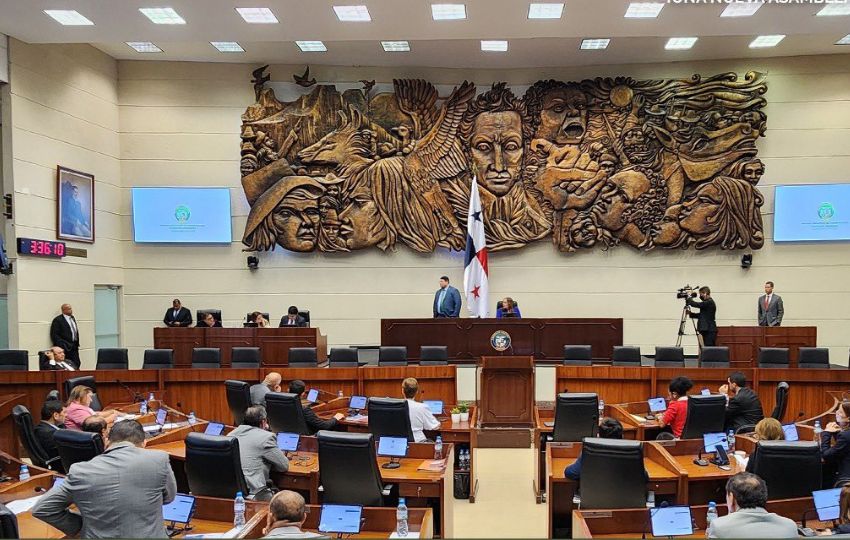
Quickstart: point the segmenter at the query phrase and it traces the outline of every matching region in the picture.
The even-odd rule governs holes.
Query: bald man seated
[[[39,364],[40,370],[58,370],[75,371],[75,368],[66,359],[65,352],[61,347],[55,346],[46,350],[39,354]]]
[[[276,372],[270,372],[261,383],[251,386],[250,391],[251,400],[253,405],[258,405],[265,406],[265,395],[271,392],[281,392],[281,388],[282,376]]]
[[[298,493],[287,490],[283,490],[276,494],[270,501],[266,527],[263,531],[263,538],[289,538],[293,539],[328,538],[319,534],[301,530],[306,518],[306,507],[304,498]]]

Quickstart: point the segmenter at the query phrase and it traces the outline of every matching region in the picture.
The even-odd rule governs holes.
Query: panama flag
[[[471,183],[469,211],[467,223],[467,232],[465,256],[464,287],[470,316],[476,318],[488,318],[488,260],[483,218],[477,182],[474,176]]]

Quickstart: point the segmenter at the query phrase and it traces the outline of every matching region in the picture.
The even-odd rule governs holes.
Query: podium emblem
[[[492,334],[490,339],[490,343],[493,349],[499,352],[503,352],[511,347],[511,337],[506,331],[502,330],[498,330]]]

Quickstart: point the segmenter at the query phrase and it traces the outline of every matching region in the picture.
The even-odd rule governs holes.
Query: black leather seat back
[[[384,366],[405,366],[408,364],[407,357],[407,347],[403,346],[381,346],[379,350],[379,365]]]
[[[247,484],[243,473],[238,439],[233,437],[208,435],[194,432],[187,435],[186,442],[185,470],[190,491],[193,495],[232,499],[236,497],[236,492],[241,491],[246,498],[249,494]]]
[[[829,348],[809,347],[800,347],[798,355],[798,367],[806,369],[830,369],[829,354]]]
[[[208,348],[194,348],[192,352],[192,368],[213,368],[217,369],[221,367],[221,355],[220,348]]]
[[[636,367],[640,367],[641,363],[641,357],[640,348],[635,346],[614,346],[612,353],[612,365],[617,366]]]
[[[414,441],[411,425],[407,400],[391,398],[370,398],[367,405],[370,431],[377,441],[381,436],[404,437],[410,441]]]
[[[31,459],[34,465],[44,468],[48,467],[47,463],[48,457],[46,452],[41,446],[34,434],[34,425],[32,417],[28,409],[23,405],[18,404],[12,410],[12,417],[21,442]]]
[[[331,348],[329,358],[329,367],[359,367],[357,348],[346,347],[341,348]]]
[[[201,322],[207,313],[212,314],[215,321],[220,323],[222,320],[222,313],[220,309],[200,309],[196,311],[196,322]]]
[[[260,349],[259,347],[233,347],[231,353],[231,368],[259,368],[261,360]]]
[[[599,416],[598,397],[597,393],[559,393],[556,398],[554,426],[553,431],[553,441],[562,442],[578,442],[587,437],[595,437],[598,431]]]
[[[688,398],[686,419],[681,438],[686,439],[701,439],[705,433],[724,432],[726,405],[726,398],[722,395],[690,395]]]
[[[789,349],[787,348],[779,348],[763,347],[759,349],[758,360],[758,366],[761,368],[788,368],[790,364]]]
[[[102,348],[97,350],[97,359],[96,368],[97,370],[106,369],[113,369],[117,370],[122,369],[128,369],[129,365],[128,354],[128,350],[125,348]]]
[[[68,429],[61,429],[56,431],[54,437],[64,469],[70,472],[70,467],[75,463],[88,461],[104,452],[104,443],[100,433],[91,433]]]
[[[224,382],[228,406],[233,416],[235,426],[241,425],[246,411],[251,405],[250,385],[244,381],[230,380]]]
[[[448,346],[420,346],[420,365],[448,365]]]
[[[308,310],[299,310],[298,314],[304,319],[307,327],[310,327],[311,318],[310,317],[310,311]]]
[[[657,367],[684,367],[684,355],[682,347],[676,347],[667,346],[663,347],[655,347],[655,360],[654,365]]]
[[[265,395],[266,407],[268,420],[271,431],[277,433],[284,432],[297,433],[301,435],[309,435],[311,434],[305,420],[300,398],[297,394],[287,393],[270,392]]]
[[[775,395],[775,400],[776,404],[771,414],[771,417],[781,422],[787,409],[788,395],[790,388],[788,383],[783,381],[777,384]]]
[[[587,366],[592,365],[592,347],[589,345],[563,345],[564,357],[564,365]]]
[[[317,349],[314,347],[295,347],[288,350],[288,363],[289,367],[317,367]]]
[[[81,385],[91,388],[93,392],[91,405],[89,406],[95,411],[101,411],[103,408],[98,396],[96,382],[94,376],[79,376],[69,378],[64,381],[63,386],[66,398],[67,399],[74,387]]]
[[[28,351],[24,350],[0,350],[0,371],[28,371]]]
[[[761,477],[768,486],[768,498],[772,500],[811,496],[812,491],[821,489],[822,481],[822,466],[818,443],[814,441],[759,441],[751,458],[752,464],[748,464],[748,470]]]
[[[350,433],[323,431],[317,433],[319,461],[320,480],[324,490],[323,503],[371,506],[383,506],[383,501],[381,476],[377,463],[372,434],[364,433]]]
[[[582,450],[582,466],[580,479],[581,509],[607,508],[642,508],[646,506],[647,490],[647,476],[644,465],[641,441],[589,438],[584,438]]]
[[[729,348],[726,346],[709,346],[707,347],[703,347],[700,352],[699,367],[714,368],[730,368],[730,361]]]
[[[0,503],[0,538],[9,539],[15,539],[20,538],[16,514],[7,508],[4,504]]]
[[[144,352],[142,369],[167,369],[173,367],[173,349],[147,349]]]

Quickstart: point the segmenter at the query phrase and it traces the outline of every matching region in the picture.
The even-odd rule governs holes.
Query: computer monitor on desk
[[[190,495],[181,494],[177,494],[172,502],[163,505],[162,510],[163,520],[169,524],[167,528],[170,537],[191,529],[190,523],[195,507],[195,497]],[[182,524],[182,528],[177,526]]]
[[[310,389],[307,395],[306,399],[310,404],[314,403],[318,400],[319,394],[319,390],[314,388],[315,389]]]
[[[337,534],[340,539],[344,535],[360,534],[362,519],[362,507],[357,505],[322,504],[318,530],[321,533]]]
[[[362,410],[366,408],[367,404],[367,397],[363,396],[351,396],[349,403],[350,416],[354,416],[359,415]]]
[[[657,537],[689,536],[693,534],[693,522],[689,506],[663,506],[649,510],[651,517],[652,536]]]
[[[224,427],[224,423],[213,422],[209,422],[203,434],[210,435],[219,436],[223,433]]]
[[[281,432],[276,435],[278,448],[286,453],[297,451],[300,439],[299,434],[293,433]]]
[[[839,519],[840,509],[840,496],[842,488],[829,489],[813,491],[812,495],[819,520],[823,522],[827,522]]]
[[[408,443],[407,439],[402,437],[391,437],[383,436],[379,438],[379,443],[377,451],[377,456],[390,457],[390,462],[383,464],[381,468],[390,469],[400,468],[399,458],[406,456]]]
[[[782,425],[785,441],[799,441],[799,434],[796,425],[792,423],[793,424],[786,424]]]
[[[428,407],[430,412],[435,416],[440,416],[443,412],[443,405],[444,405],[442,400],[426,400],[422,402]]]

